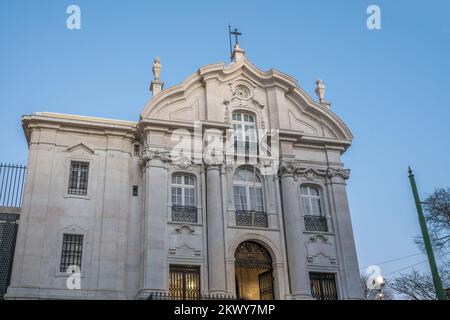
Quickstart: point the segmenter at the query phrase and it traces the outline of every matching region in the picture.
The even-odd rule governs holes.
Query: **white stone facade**
[[[340,157],[351,144],[352,135],[343,122],[329,109],[329,104],[317,103],[298,86],[296,80],[276,70],[261,71],[247,60],[242,51],[235,55],[235,61],[228,65],[215,64],[202,67],[181,84],[161,91],[162,83],[158,81],[158,88],[142,112],[138,122],[131,122],[49,113],[36,113],[23,117],[23,126],[29,145],[28,169],[11,282],[6,299],[41,299],[64,298],[87,299],[146,299],[151,292],[167,292],[169,288],[169,269],[171,265],[200,266],[200,293],[222,293],[236,296],[235,253],[241,242],[248,241],[259,243],[269,252],[272,260],[273,294],[275,299],[311,299],[309,272],[323,272],[335,274],[338,299],[361,299],[360,280],[346,191],[349,170],[344,168]],[[279,169],[274,175],[261,175],[264,209],[267,216],[267,226],[259,227],[237,225],[232,177],[238,168],[252,166],[232,163],[204,163],[174,162],[170,154],[173,145],[172,132],[177,129],[185,129],[190,134],[194,133],[194,123],[202,129],[216,129],[221,135],[231,128],[235,111],[253,115],[258,129],[276,130],[278,135]],[[196,222],[181,222],[172,220],[172,176],[177,173],[184,173],[195,178],[195,203],[198,218]],[[63,234],[83,235],[80,290],[69,290],[66,285],[68,274],[60,271]],[[301,186],[313,186],[320,190],[321,210],[326,222],[326,231],[306,231],[300,192]],[[87,193],[83,195],[68,194],[68,187],[72,160],[89,164]],[[132,194],[133,185],[138,187],[138,197]],[[135,146],[139,146],[139,155],[135,154]]]

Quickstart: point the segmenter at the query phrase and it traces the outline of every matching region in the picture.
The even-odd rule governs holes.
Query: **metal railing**
[[[268,220],[267,213],[265,212],[256,211],[252,210],[251,211],[247,210],[236,210],[235,212],[236,224],[238,226],[261,227],[267,228],[268,226]]]
[[[7,291],[7,289],[10,283],[12,267],[13,263],[16,240],[17,230],[18,230],[19,216],[18,214],[4,214],[0,212],[0,300],[2,300]]]
[[[23,187],[26,174],[26,166],[19,165],[1,164],[0,162],[0,206],[7,207],[21,207],[22,203]]]
[[[170,294],[166,292],[160,291],[162,292],[153,292],[148,296],[147,300],[233,300],[237,299],[232,295],[220,294],[202,294],[194,295],[189,298],[185,299],[180,298],[180,296],[175,296]]]
[[[196,207],[173,205],[172,206],[172,221],[197,223],[198,222],[197,209]]]
[[[328,231],[327,220],[325,217],[321,216],[305,215],[307,216],[304,216],[305,227],[306,231],[313,231],[326,232]]]

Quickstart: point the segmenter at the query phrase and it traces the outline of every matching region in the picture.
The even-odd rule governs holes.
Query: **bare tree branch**
[[[425,216],[429,230],[430,237],[433,247],[437,251],[442,251],[450,247],[450,188],[445,189],[441,188],[435,190],[433,194],[430,195],[425,199],[423,207],[425,211]],[[417,237],[413,240],[422,250],[424,250],[422,237]]]
[[[402,274],[392,280],[387,282],[387,286],[403,297],[410,300],[436,300],[436,295],[432,278],[431,273],[419,273],[416,269],[407,274]],[[450,287],[450,261],[446,261],[440,268],[440,275],[444,288]]]
[[[361,284],[363,291],[363,298],[366,300],[379,300],[379,296],[380,290],[375,289],[370,289],[367,285],[368,276],[366,275],[361,275]],[[381,290],[383,294],[383,300],[393,300],[394,296],[394,293],[391,288],[384,286]]]

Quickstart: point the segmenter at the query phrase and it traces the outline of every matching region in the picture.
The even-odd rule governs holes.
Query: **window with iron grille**
[[[88,182],[89,168],[89,162],[84,162],[72,161],[71,164],[69,181],[68,194],[79,195],[87,195]]]
[[[331,273],[322,273],[312,272],[308,275],[310,275],[310,279],[311,293],[312,297],[318,300],[338,300],[337,288],[335,278],[335,274]]]
[[[63,237],[62,251],[61,255],[60,272],[66,272],[70,266],[76,266],[81,269],[82,256],[83,246],[83,235],[71,234],[64,234]]]
[[[132,190],[132,194],[134,197],[138,197],[138,186],[136,185],[134,185]]]

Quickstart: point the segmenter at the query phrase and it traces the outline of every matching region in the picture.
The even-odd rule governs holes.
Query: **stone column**
[[[145,167],[144,171],[145,191],[143,220],[143,246],[142,250],[143,254],[142,287],[139,294],[139,298],[147,298],[151,292],[160,291],[167,291],[168,287],[168,267],[166,246],[167,204],[168,199],[167,190],[168,177],[167,168],[165,162],[169,161],[169,157],[164,151],[152,150],[146,149],[141,159]]]
[[[294,168],[291,166],[282,165],[281,172],[281,188],[283,208],[284,225],[289,276],[290,288],[292,299],[311,299],[308,283],[308,275],[306,269],[306,249],[303,235],[304,227],[304,222],[300,213],[300,203],[298,185],[294,179]]]
[[[226,293],[225,247],[224,246],[224,226],[222,202],[221,193],[222,195],[220,173],[221,170],[220,165],[206,165],[206,210],[207,230],[208,262],[209,292],[212,293]]]

